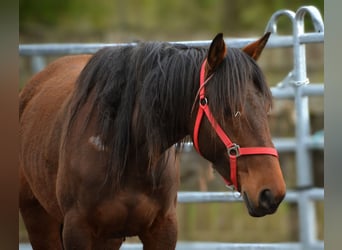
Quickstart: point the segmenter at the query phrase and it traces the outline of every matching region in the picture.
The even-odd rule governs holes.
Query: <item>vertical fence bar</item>
[[[297,184],[299,188],[311,187],[313,183],[312,164],[311,153],[305,142],[310,135],[309,99],[308,96],[302,95],[303,86],[309,83],[307,76],[305,44],[300,44],[299,37],[300,35],[304,34],[304,16],[308,11],[311,15],[310,8],[312,7],[302,7],[297,10],[295,18],[296,21],[293,24],[293,29],[294,49],[293,47],[294,57],[293,84],[295,91],[296,125],[296,154]],[[315,206],[314,202],[310,201],[306,195],[305,191],[299,193],[300,198],[298,202],[300,234],[300,240],[302,243],[304,249],[309,249],[311,244],[315,243],[316,237],[316,219]]]
[[[299,36],[304,33],[304,18],[303,13],[299,19],[298,16],[298,11],[296,14],[296,22],[294,22],[293,32],[294,46],[293,50],[294,56],[293,85],[295,89],[295,97],[296,119],[296,137],[297,141],[296,146],[297,180],[297,185],[300,187],[308,187],[312,185],[312,180],[311,159],[309,150],[305,144],[306,139],[310,136],[309,102],[308,96],[303,96],[302,91],[304,85],[310,83],[307,77],[306,60],[306,53],[305,44],[300,44],[299,40]]]

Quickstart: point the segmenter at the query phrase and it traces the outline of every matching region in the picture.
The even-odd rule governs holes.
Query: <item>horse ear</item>
[[[255,60],[257,60],[262,52],[269,38],[271,33],[269,32],[267,32],[258,40],[246,46],[242,49],[244,52],[250,56]]]
[[[223,38],[223,34],[221,33],[220,33],[216,35],[211,44],[208,52],[207,61],[209,68],[210,71],[214,71],[223,60],[226,55],[226,46]]]

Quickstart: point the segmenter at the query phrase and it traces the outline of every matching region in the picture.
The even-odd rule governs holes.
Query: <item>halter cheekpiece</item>
[[[199,103],[199,106],[195,122],[193,138],[194,146],[201,155],[198,142],[198,138],[199,130],[203,114],[205,114],[211,125],[221,140],[227,148],[227,153],[229,157],[230,167],[230,180],[224,179],[227,185],[231,186],[232,184],[238,191],[237,170],[237,158],[247,155],[270,155],[278,157],[277,149],[269,147],[241,147],[237,144],[232,142],[228,136],[217,122],[210,111],[208,103],[208,99],[205,95],[205,84],[211,79],[212,75],[205,80],[205,67],[207,60],[205,59],[201,66],[200,75]]]

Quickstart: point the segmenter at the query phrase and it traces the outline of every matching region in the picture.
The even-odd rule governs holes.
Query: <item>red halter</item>
[[[197,151],[200,153],[198,142],[198,138],[199,130],[203,114],[205,114],[211,125],[221,140],[227,148],[230,164],[230,182],[224,178],[225,182],[230,186],[233,185],[238,190],[237,175],[237,158],[241,156],[248,155],[252,155],[265,154],[272,155],[278,157],[277,149],[269,147],[246,147],[242,148],[237,144],[232,142],[220,126],[216,121],[211,112],[208,105],[208,100],[205,95],[205,84],[212,77],[209,77],[205,82],[205,65],[207,61],[206,58],[201,66],[200,77],[199,107],[195,123],[193,139],[194,145]]]

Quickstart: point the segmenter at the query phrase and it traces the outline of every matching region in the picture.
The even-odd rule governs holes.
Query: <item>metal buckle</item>
[[[240,155],[240,154],[239,150],[240,146],[234,143],[231,147],[227,148],[227,150],[229,157],[233,156],[234,157],[239,157]]]

